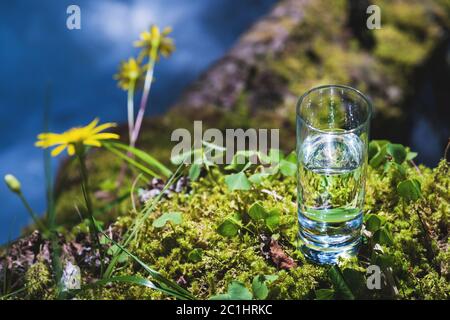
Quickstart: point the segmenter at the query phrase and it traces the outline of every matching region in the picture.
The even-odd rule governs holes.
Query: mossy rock
[[[296,246],[297,223],[296,198],[296,183],[294,178],[278,175],[247,191],[229,191],[224,181],[224,173],[216,168],[212,173],[214,180],[204,177],[192,184],[192,191],[187,194],[178,194],[167,200],[162,201],[141,230],[138,237],[130,246],[130,250],[146,263],[152,266],[168,278],[182,283],[196,298],[205,299],[217,294],[226,292],[228,284],[232,281],[240,281],[250,289],[253,277],[260,275],[278,275],[277,279],[269,285],[269,299],[315,299],[317,289],[332,289],[333,284],[328,275],[329,267],[315,265],[306,261]],[[379,246],[383,253],[382,257],[389,257],[389,267],[393,276],[396,292],[385,283],[382,289],[373,291],[363,288],[355,298],[448,299],[450,286],[448,267],[449,260],[448,237],[450,206],[450,177],[448,164],[442,161],[436,169],[409,166],[406,173],[408,178],[420,180],[423,196],[415,202],[407,202],[398,196],[396,188],[400,178],[395,170],[382,168],[369,168],[364,213],[375,215],[385,220],[392,234],[393,243]],[[271,233],[262,227],[250,230],[241,228],[236,236],[226,237],[217,232],[218,226],[229,216],[238,213],[245,220],[251,205],[257,201],[265,208],[278,209],[281,214],[280,228],[276,230],[276,236],[288,255],[294,258],[298,266],[287,270],[279,268],[262,254],[260,234]],[[168,297],[147,288],[122,284],[115,284],[110,287],[84,292],[78,298],[123,299],[159,299]],[[370,263],[374,263],[373,257],[367,256],[368,244],[362,248],[358,259],[341,263],[341,269],[363,274]],[[152,224],[154,220],[166,212],[176,212],[182,213],[182,223],[177,225],[166,224],[163,228],[155,228]],[[130,262],[122,267],[117,275],[129,275],[138,274],[145,277],[145,273]],[[130,225],[135,217],[127,215],[119,218],[117,223],[125,228]],[[189,254],[194,250],[202,251],[201,258],[192,260]]]

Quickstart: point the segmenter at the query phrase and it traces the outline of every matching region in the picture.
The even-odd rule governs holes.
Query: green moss
[[[391,26],[387,26],[374,33],[377,40],[377,45],[374,53],[378,57],[385,60],[409,67],[410,66],[421,62],[428,52],[427,47],[421,42],[416,41],[412,36],[397,29]]]
[[[47,264],[42,261],[38,261],[31,266],[25,273],[25,278],[27,298],[34,299],[49,299],[53,298],[53,291],[51,286],[52,282],[52,275]]]
[[[225,292],[229,281],[238,280],[249,286],[254,276],[261,274],[278,274],[278,278],[270,287],[270,297],[274,299],[297,299],[314,298],[314,290],[332,287],[326,273],[327,268],[307,263],[295,247],[297,230],[295,196],[296,185],[295,179],[278,176],[249,192],[228,192],[221,171],[214,169],[215,183],[205,177],[193,184],[193,193],[176,195],[169,201],[161,202],[151,219],[147,221],[135,242],[131,246],[131,250],[144,261],[160,271],[163,275],[176,281],[182,277],[186,281],[188,289],[198,298],[205,299],[213,295]],[[436,169],[420,168],[420,174],[413,166],[407,170],[408,177],[420,179],[423,187],[423,198],[417,202],[408,204],[397,197],[395,190],[399,178],[396,172],[369,168],[365,211],[386,218],[393,234],[394,245],[382,247],[384,251],[393,258],[393,270],[399,289],[399,297],[407,299],[447,299],[450,287],[448,279],[448,250],[439,249],[433,241],[437,256],[429,256],[424,231],[418,215],[419,209],[423,220],[434,235],[443,234],[442,228],[448,228],[448,215],[450,211],[450,196],[448,190],[450,179],[448,165],[443,161]],[[278,208],[281,212],[281,226],[278,233],[284,243],[287,253],[297,259],[299,266],[288,271],[278,269],[261,255],[259,233],[265,230],[257,229],[250,232],[242,229],[237,237],[225,238],[216,232],[217,226],[229,215],[237,213],[244,217],[251,204],[258,200],[265,208]],[[115,284],[111,287],[82,294],[80,298],[98,298],[157,299],[166,297],[157,292],[141,287]],[[161,229],[152,228],[152,221],[167,211],[180,211],[184,219],[181,225],[172,226],[168,225]],[[364,272],[367,265],[360,260],[353,260],[342,265],[341,269],[352,268]],[[194,263],[187,257],[193,249],[202,249],[202,259]],[[121,270],[119,274],[136,274],[135,266],[131,265]],[[284,198],[280,202],[261,190],[268,190]],[[373,292],[368,297],[391,297],[388,293]],[[118,222],[125,227],[133,220],[123,216]]]

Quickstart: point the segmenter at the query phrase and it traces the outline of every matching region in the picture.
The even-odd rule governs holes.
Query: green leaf
[[[194,154],[194,150],[192,149],[189,150],[178,155],[172,156],[170,160],[172,164],[179,165],[183,163],[191,163],[193,154]]]
[[[159,287],[149,280],[141,277],[135,276],[130,276],[132,275],[128,276],[118,276],[99,280],[94,283],[93,286],[102,286],[110,284],[112,282],[119,282],[126,283],[143,286],[153,289],[157,290],[161,289]]]
[[[297,171],[297,167],[296,163],[283,159],[284,160],[281,160],[279,164],[280,172],[285,176],[295,176]]]
[[[264,275],[266,283],[270,283],[277,280],[279,276],[275,274],[271,274],[273,275]]]
[[[196,181],[200,175],[201,171],[201,165],[199,164],[195,164],[195,163],[191,165],[189,171],[189,175],[188,175],[191,181]]]
[[[155,220],[153,221],[152,226],[156,228],[161,228],[165,226],[167,222],[171,222],[175,225],[181,224],[182,222],[182,214],[179,212],[167,212],[169,213],[165,213]]]
[[[231,170],[240,172],[251,166],[252,164],[253,163],[249,162],[250,157],[255,156],[259,157],[259,153],[257,151],[251,150],[238,150],[234,155],[231,162],[228,166],[225,167],[225,170]]]
[[[117,142],[108,142],[109,145],[116,148],[121,149],[129,153],[133,154],[137,158],[141,160],[151,167],[155,168],[165,176],[169,178],[172,174],[171,170],[169,169],[155,158],[147,153],[139,149]]]
[[[269,230],[274,231],[280,224],[280,216],[281,214],[279,210],[277,209],[273,209],[269,211],[265,219],[265,223]]]
[[[228,287],[228,293],[230,296],[232,300],[252,300],[253,297],[251,293],[245,286],[242,282],[236,281],[232,281],[230,285]]]
[[[269,291],[267,284],[268,284],[278,279],[278,275],[261,275],[254,277],[252,283],[252,289],[255,299],[263,300],[267,298]]]
[[[250,291],[246,288],[244,284],[238,281],[233,281],[229,284],[228,288],[228,292],[225,294],[221,294],[211,297],[210,300],[252,300],[252,295]]]
[[[397,186],[397,191],[401,197],[405,199],[407,201],[415,201],[419,199],[422,195],[421,189],[421,185],[419,181],[415,179],[409,179],[399,183]]]
[[[374,264],[379,266],[384,269],[391,267],[394,265],[394,257],[390,255],[386,254],[375,254],[375,256],[376,257],[372,258],[374,262],[371,262]]]
[[[259,300],[263,300],[267,298],[269,291],[268,286],[267,288],[265,276],[261,275],[253,278],[252,285],[252,289],[254,297]]]
[[[393,238],[390,232],[386,226],[383,226],[383,227],[376,231],[373,237],[376,242],[382,245],[386,245],[389,246],[393,245]]]
[[[406,160],[408,161],[412,160],[417,157],[418,153],[417,152],[413,152],[409,151],[406,156]]]
[[[376,215],[374,214],[370,214],[366,220],[365,225],[367,230],[373,233],[377,231],[381,227],[382,223],[382,219]]]
[[[284,154],[281,150],[277,149],[270,149],[269,154],[269,158],[271,163],[278,163],[282,160],[284,159]]]
[[[99,237],[99,243],[102,245],[108,244],[110,242],[109,239],[102,235]]]
[[[332,300],[334,297],[334,290],[332,289],[319,289],[315,291],[316,299],[317,300]]]
[[[112,256],[118,255],[118,261],[119,263],[123,263],[127,261],[128,259],[128,255],[120,249],[120,247],[116,245],[112,245],[107,251],[108,254]]]
[[[134,159],[130,157],[125,153],[123,153],[110,145],[112,144],[107,143],[103,143],[103,146],[108,150],[117,156],[121,158],[130,164],[144,173],[150,176],[155,177],[159,177],[161,176],[154,171],[140,163]]]
[[[369,143],[368,152],[368,157],[370,161],[378,152],[379,152],[380,148],[377,142],[376,141],[372,141]]]
[[[407,154],[406,150],[404,146],[400,144],[394,144],[389,143],[387,146],[386,150],[389,155],[391,155],[396,163],[401,164],[405,161]]]
[[[228,175],[225,178],[225,182],[227,186],[231,191],[238,190],[250,190],[251,186],[250,182],[249,181],[244,172],[239,172],[239,173]]]
[[[256,221],[265,219],[266,215],[267,217],[267,213],[266,211],[259,202],[255,202],[250,208],[248,212],[249,216],[254,220]]]
[[[195,298],[190,292],[180,286],[176,283],[168,279],[161,275],[158,271],[154,270],[125,248],[115,241],[113,239],[109,238],[107,234],[100,230],[101,233],[115,245],[116,245],[124,252],[135,261],[148,272],[153,279],[159,284],[155,289],[165,293],[179,299],[189,299],[191,300]],[[102,282],[107,281],[112,278],[107,278],[99,281]]]
[[[384,171],[386,174],[390,168],[394,168],[396,171],[397,176],[401,179],[405,179],[406,175],[406,170],[404,166],[393,161],[389,161],[385,163]]]
[[[355,298],[351,290],[345,281],[343,276],[338,266],[333,266],[329,269],[328,274],[333,284],[334,289],[338,298],[340,298],[348,300],[354,300]]]
[[[270,174],[261,172],[262,173],[256,173],[250,176],[248,179],[251,183],[258,185],[262,183],[263,180],[270,176]]]
[[[292,151],[286,158],[285,160],[290,162],[296,165],[297,163],[297,155],[295,151]]]
[[[362,295],[366,288],[366,282],[365,275],[363,272],[350,268],[345,268],[342,273],[346,283],[356,297],[362,296]]]
[[[229,217],[218,226],[217,232],[223,236],[228,237],[233,237],[238,234],[239,228],[240,230],[240,225],[239,221],[236,221],[236,219],[232,217]]]
[[[371,155],[369,162],[370,165],[374,168],[376,168],[380,166],[386,159],[387,152],[386,149],[387,144],[382,144],[378,141],[372,141],[369,145],[369,155]]]
[[[202,259],[203,254],[203,250],[198,248],[196,248],[189,252],[188,257],[188,259],[192,262],[197,263],[195,262],[200,262]]]
[[[226,294],[218,294],[210,297],[209,300],[231,300],[230,296],[227,292]]]

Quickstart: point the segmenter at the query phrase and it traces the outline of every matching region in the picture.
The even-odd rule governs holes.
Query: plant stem
[[[129,86],[128,91],[127,106],[129,135],[130,143],[131,143],[133,133],[134,123],[134,100],[135,80],[131,80]]]
[[[134,147],[138,138],[143,119],[146,108],[148,97],[150,91],[153,78],[154,68],[156,60],[159,44],[152,46],[151,50],[149,54],[149,66],[146,74],[143,92],[140,104],[140,108],[138,112],[137,118],[134,126],[130,144],[133,148]]]
[[[82,181],[81,182],[82,191],[86,206],[89,215],[90,221],[90,229],[91,235],[95,240],[97,248],[99,252],[101,265],[101,277],[103,274],[103,253],[101,247],[100,239],[98,234],[94,216],[93,215],[93,208],[89,190],[88,177],[87,169],[85,163],[85,151],[83,145],[76,145],[76,152],[79,162]]]
[[[24,196],[22,192],[21,191],[18,195],[25,207],[29,213],[34,222],[41,231],[45,233],[45,232],[49,231],[48,230],[44,224],[40,221],[38,216],[31,207],[28,202]]]
[[[444,159],[448,161],[447,159],[448,153],[450,149],[450,137],[447,144],[447,145],[444,152]]]

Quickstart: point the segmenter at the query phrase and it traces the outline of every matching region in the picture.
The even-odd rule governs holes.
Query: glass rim
[[[358,130],[363,127],[367,125],[371,118],[373,109],[372,103],[369,98],[368,98],[359,90],[352,87],[346,85],[332,84],[328,84],[326,85],[322,85],[312,88],[307,91],[302,95],[300,97],[297,102],[296,109],[296,115],[305,125],[313,130],[323,133],[342,134],[351,133]],[[368,114],[367,118],[356,127],[352,129],[343,131],[328,131],[321,129],[317,128],[310,124],[300,115],[299,110],[302,103],[304,99],[310,94],[316,91],[323,89],[327,89],[328,88],[338,88],[347,90],[355,93],[364,100],[368,107]]]

